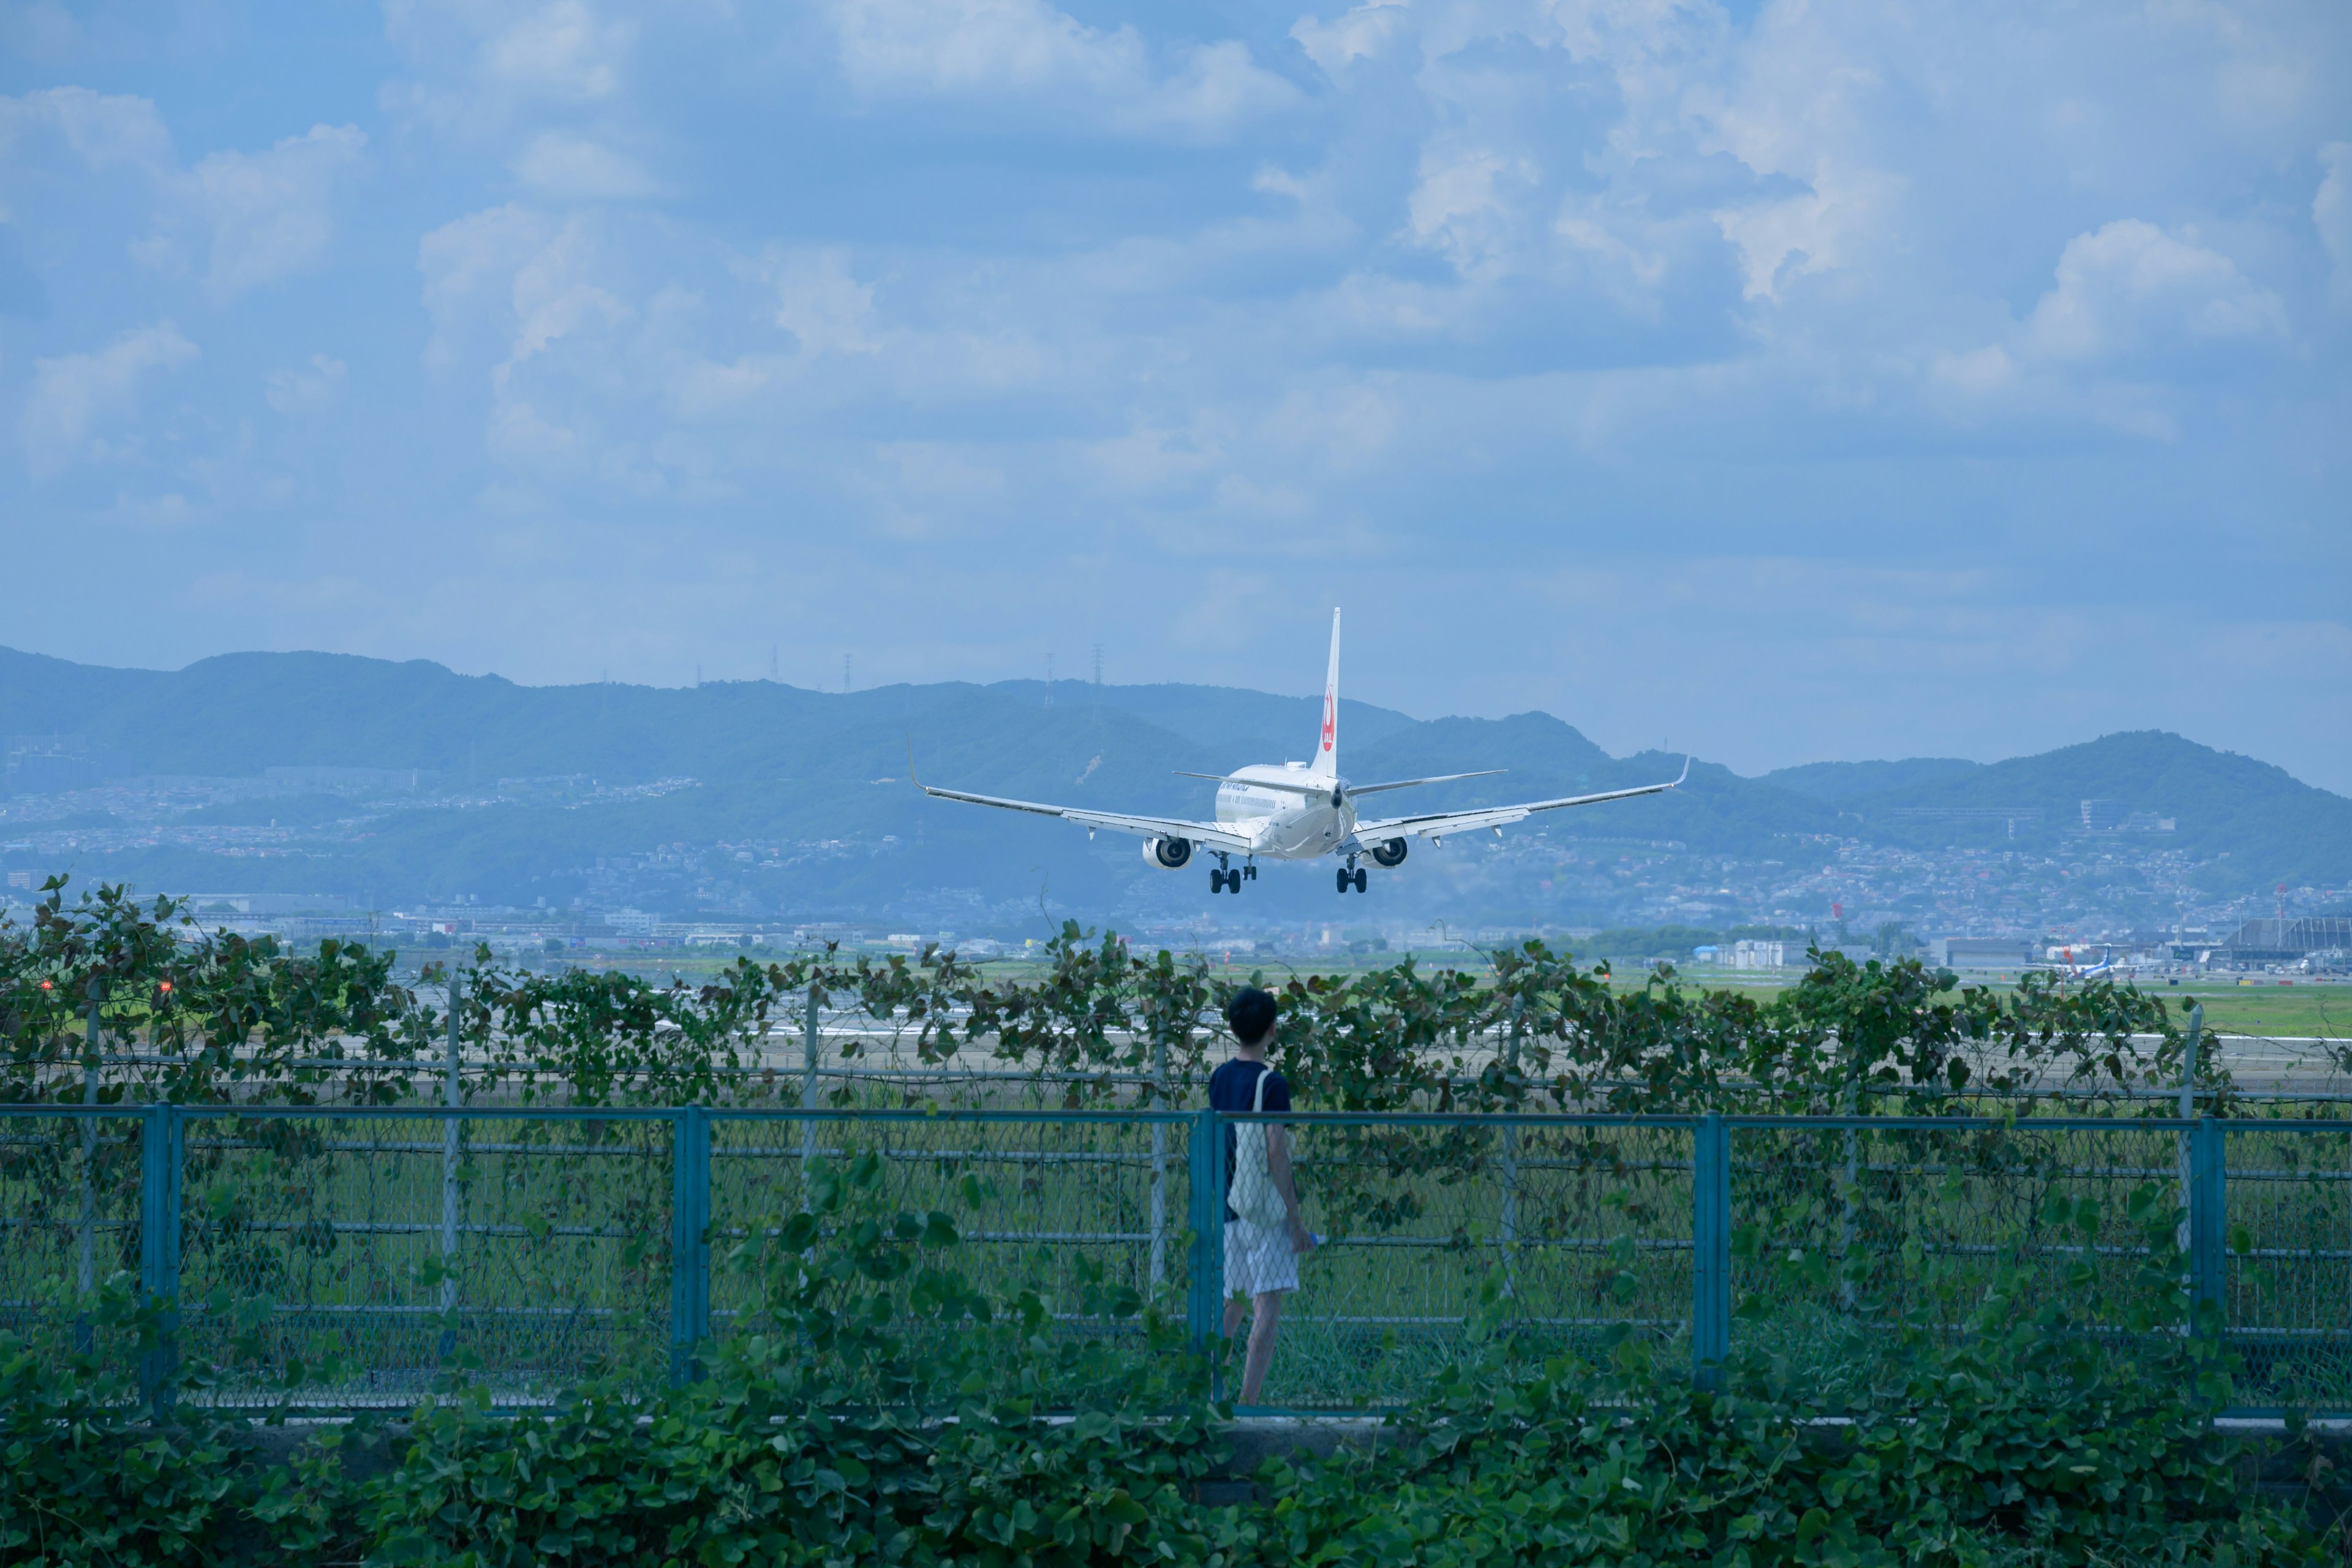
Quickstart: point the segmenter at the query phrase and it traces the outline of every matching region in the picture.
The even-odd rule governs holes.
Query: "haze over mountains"
[[[730,893],[740,904],[812,914],[878,907],[911,888],[953,890],[978,910],[1051,889],[1055,904],[1093,914],[1143,893],[1172,909],[1202,902],[1203,877],[1148,869],[1130,839],[923,798],[907,784],[909,747],[926,781],[1032,799],[1196,816],[1210,810],[1210,785],[1173,775],[1305,755],[1318,721],[1319,700],[1209,687],[940,683],[829,694],[758,680],[674,689],[599,685],[532,689],[436,666],[309,653],[224,655],[173,672],[106,668],[0,648],[0,734],[72,737],[116,784],[137,776],[256,780],[271,766],[425,770],[439,776],[419,790],[236,789],[153,817],[166,831],[133,831],[132,812],[85,795],[69,819],[22,795],[0,804],[7,867],[58,870],[58,833],[70,830],[76,875],[130,879],[144,889],[336,891],[389,904],[470,894],[488,901],[562,903],[594,895],[598,864],[665,846],[767,845],[728,857],[792,867]],[[1530,822],[1553,837],[1672,842],[1696,855],[1761,858],[1818,834],[1893,845],[2052,850],[2082,830],[2084,799],[2173,826],[2101,837],[2182,851],[2210,891],[2352,882],[2352,801],[2296,782],[2275,766],[2143,731],[1987,765],[1952,759],[1815,763],[1746,779],[1698,756],[1684,790]],[[1343,772],[1358,783],[1488,767],[1507,773],[1413,793],[1415,806],[1456,807],[1595,791],[1672,776],[1681,758],[1654,752],[1615,759],[1551,714],[1424,721],[1348,699],[1339,714]],[[276,823],[283,850],[230,833]]]

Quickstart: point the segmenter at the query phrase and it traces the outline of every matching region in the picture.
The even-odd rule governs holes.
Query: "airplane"
[[[1337,891],[1364,893],[1369,881],[1359,858],[1388,869],[1403,864],[1412,837],[1426,837],[1434,847],[1445,834],[1502,828],[1537,813],[1662,793],[1685,783],[1690,763],[1686,755],[1681,775],[1667,783],[1501,806],[1366,820],[1359,814],[1357,800],[1379,793],[1499,773],[1497,769],[1357,785],[1338,773],[1338,716],[1340,614],[1335,607],[1321,726],[1312,761],[1245,766],[1226,776],[1180,772],[1178,775],[1210,780],[1218,784],[1213,822],[1115,813],[1009,799],[924,784],[914,773],[910,744],[909,780],[933,797],[1063,818],[1087,827],[1141,835],[1144,859],[1160,868],[1181,869],[1200,851],[1216,858],[1210,891],[1240,893],[1244,881],[1257,879],[1256,858],[1297,861],[1331,856],[1345,858],[1335,878]]]
[[[2064,978],[2080,980],[2093,978],[2111,973],[2120,967],[2127,970],[2133,966],[2128,959],[2118,963],[2112,945],[2106,945],[2098,962],[2093,963],[2087,948],[2090,944],[2084,944],[2087,950],[2078,963],[2071,946],[2060,949],[2060,961],[2056,967]]]

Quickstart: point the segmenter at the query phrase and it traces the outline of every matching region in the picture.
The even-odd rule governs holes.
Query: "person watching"
[[[1297,1257],[1317,1245],[1300,1217],[1286,1129],[1277,1122],[1247,1122],[1225,1126],[1226,1208],[1224,1236],[1224,1336],[1233,1340],[1246,1311],[1252,1322],[1240,1394],[1242,1405],[1256,1404],[1271,1363],[1285,1295],[1298,1289]],[[1237,1050],[1210,1079],[1209,1097],[1212,1109],[1231,1112],[1278,1112],[1292,1110],[1289,1086],[1265,1059],[1275,1034],[1277,1006],[1275,996],[1255,986],[1237,991],[1224,1011]]]

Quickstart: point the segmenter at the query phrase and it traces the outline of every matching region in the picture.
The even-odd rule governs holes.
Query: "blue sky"
[[[1422,715],[1551,710],[1619,752],[1666,740],[1748,772],[1818,758],[2014,754],[2124,728],[2170,728],[2352,793],[2352,9],[2311,4],[1506,3],[1125,5],[1041,0],[849,0],[773,5],[561,0],[72,6],[0,5],[0,643],[97,662],[170,666],[226,649],[314,647],[441,662],[528,681],[760,677],[856,682],[1087,673],[1099,643],[1107,679],[1313,688],[1329,605],[1349,608],[1348,692]]]

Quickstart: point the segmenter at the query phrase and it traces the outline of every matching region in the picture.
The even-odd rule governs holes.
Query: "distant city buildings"
[[[2152,812],[2128,810],[2122,802],[2102,799],[2086,799],[2080,802],[2080,816],[2083,827],[2092,832],[2137,831],[2170,833],[2176,830],[2176,819]]]
[[[92,787],[105,780],[106,773],[85,738],[78,734],[10,735],[5,742],[5,761],[0,761],[0,792],[12,795],[57,794]]]

